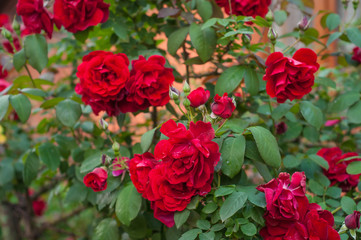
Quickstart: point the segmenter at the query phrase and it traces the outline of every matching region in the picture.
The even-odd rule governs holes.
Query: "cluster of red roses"
[[[271,0],[231,0],[233,1],[225,0],[216,0],[216,2],[219,6],[224,8],[226,13],[229,14],[239,15],[244,16],[250,16],[254,17],[259,16],[263,17],[267,14],[269,5],[271,4]]]
[[[19,0],[17,4],[17,14],[22,17],[25,27],[32,33],[40,33],[43,29],[50,39],[52,36],[54,22],[59,29],[62,25],[68,31],[74,33],[85,30],[89,27],[105,22],[109,16],[109,4],[105,4],[103,0],[55,0],[53,7],[54,14],[50,13],[44,6],[43,0]]]
[[[196,195],[205,196],[211,189],[211,184],[213,179],[214,169],[220,158],[219,145],[211,140],[216,136],[211,124],[200,121],[195,123],[191,122],[188,131],[182,123],[177,124],[174,120],[170,120],[163,124],[160,131],[170,139],[160,141],[156,146],[153,154],[148,152],[141,155],[137,154],[129,161],[129,170],[131,179],[138,192],[145,198],[151,201],[151,206],[154,211],[154,216],[169,227],[174,226],[174,215],[175,211],[183,211],[190,202],[192,197]]]
[[[115,54],[104,51],[95,51],[83,57],[83,61],[78,67],[77,75],[80,80],[75,89],[78,94],[82,95],[82,101],[92,107],[94,113],[97,114],[101,111],[106,111],[109,116],[115,116],[122,112],[134,112],[148,108],[150,106],[164,106],[170,101],[169,88],[174,81],[174,77],[171,68],[164,67],[166,61],[163,56],[152,56],[147,60],[141,55],[138,60],[132,60],[132,69],[130,73],[128,68],[129,62],[128,58],[124,53]]]
[[[326,210],[324,210],[317,204],[309,202],[305,194],[306,192],[306,175],[302,172],[297,172],[292,175],[292,180],[290,180],[290,175],[287,173],[280,173],[278,178],[272,180],[266,184],[258,186],[257,189],[265,194],[267,209],[264,215],[266,225],[260,232],[260,234],[264,240],[287,239],[293,239],[297,240],[306,239],[331,240],[339,240],[340,237],[337,231],[333,229],[334,221],[332,213]]]
[[[318,151],[317,154],[322,157],[328,162],[329,166],[329,170],[323,169],[324,174],[326,175],[331,182],[331,186],[337,184],[345,192],[358,185],[361,174],[353,175],[348,174],[346,171],[347,166],[352,162],[357,161],[361,161],[361,158],[354,158],[351,157],[359,156],[357,153],[353,152],[343,154],[341,149],[337,147],[332,148],[324,148]],[[348,159],[348,157],[353,159]]]

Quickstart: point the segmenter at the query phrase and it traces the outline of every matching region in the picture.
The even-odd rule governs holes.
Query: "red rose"
[[[287,130],[288,127],[287,127],[286,123],[282,122],[281,122],[277,124],[276,125],[276,133],[279,135],[284,134]]]
[[[271,3],[271,0],[231,0],[232,15],[233,14],[235,15],[250,16],[254,17],[259,16],[264,17],[268,12],[268,8]],[[224,7],[225,11],[227,14],[231,14],[230,3],[229,5],[229,0],[216,0],[216,2],[220,7]]]
[[[273,53],[267,58],[266,63],[267,68],[263,80],[267,81],[266,88],[267,94],[272,98],[276,97],[278,103],[282,103],[289,99],[289,100],[300,99],[311,91],[314,84],[314,73],[319,69],[319,65],[317,62],[317,56],[312,50],[305,48],[301,48],[294,53],[293,58],[284,57],[281,52],[277,52]]]
[[[130,74],[130,78],[125,87],[127,95],[119,106],[122,112],[135,112],[139,110],[143,110],[151,106],[164,106],[170,101],[169,92],[169,88],[172,84],[174,80],[172,69],[164,67],[166,61],[163,56],[154,55],[147,60],[143,56],[139,56],[139,60],[132,60],[132,69]]]
[[[346,216],[345,220],[345,224],[348,229],[359,229],[360,227],[360,219],[361,213],[358,211],[354,211],[354,213],[347,216]]]
[[[95,26],[100,23],[106,22],[109,16],[109,5],[102,0],[55,0],[54,7],[54,20],[59,29],[62,24],[67,31],[74,33],[86,30],[88,27]]]
[[[304,221],[304,225],[308,228],[307,229],[309,236],[308,240],[309,239],[328,240],[340,240],[340,237],[338,233],[333,227],[334,223],[334,219],[332,213],[326,210],[317,210],[311,209],[307,214]]]
[[[201,87],[200,87],[195,90],[194,90],[186,97],[188,98],[190,102],[190,106],[194,108],[196,108],[200,106],[205,104],[208,100],[210,96],[210,92]]]
[[[118,106],[119,101],[121,101],[124,96],[124,87],[129,78],[129,68],[128,70],[129,61],[126,55],[122,53],[114,54],[110,52],[100,51],[94,51],[83,57],[83,62],[78,67],[77,77],[80,79],[80,83],[76,86],[75,90],[77,93],[82,95],[82,101],[92,107],[94,113],[98,115],[100,111],[106,111],[110,117],[120,114],[120,110]]]
[[[170,184],[174,184],[185,183],[189,187],[197,190],[196,194],[203,195],[207,194],[211,189],[211,183],[213,179],[214,168],[220,159],[220,156],[218,144],[211,141],[215,136],[211,123],[205,123],[199,120],[196,124],[192,122],[190,124],[189,130],[186,129],[184,125],[180,123],[177,125],[172,119],[163,124],[160,130],[165,136],[170,138],[167,140],[161,140],[156,146],[154,151],[156,159],[162,159],[167,168],[165,174]]]
[[[266,217],[265,216],[266,223],[266,227],[262,228],[260,232],[260,236],[265,240],[273,240],[290,239],[301,240],[308,239],[308,234],[306,226],[299,222],[293,221],[289,221],[273,220]]]
[[[92,188],[94,192],[97,192],[105,190],[107,187],[107,178],[108,176],[107,171],[102,168],[95,168],[93,171],[85,175],[83,181],[86,186]]]
[[[144,198],[147,198],[146,194],[146,190],[148,186],[149,182],[149,173],[154,167],[160,163],[154,158],[153,154],[147,152],[141,155],[137,154],[135,154],[133,159],[130,160],[129,165],[129,170],[131,179],[138,192],[142,194]]]
[[[159,208],[155,205],[155,202],[152,202],[151,205],[151,207],[154,211],[154,217],[163,223],[168,227],[170,228],[175,225],[174,216],[174,212],[172,211],[165,211]]]
[[[43,0],[19,0],[17,4],[17,14],[22,17],[23,22],[27,29],[28,29],[33,33],[41,33],[41,30],[44,30],[49,38],[53,37],[52,36],[53,28],[53,22],[52,18],[48,12],[43,5]]]
[[[343,191],[347,191],[354,187],[356,187],[359,181],[361,174],[353,175],[348,174],[346,171],[347,166],[352,162],[357,161],[361,161],[361,158],[354,159],[346,161],[341,160],[351,157],[358,156],[358,153],[350,153],[342,154],[342,150],[336,147],[334,148],[324,148],[318,151],[317,155],[322,157],[328,162],[329,166],[329,170],[323,169],[323,173],[328,177],[332,185],[338,184],[339,187],[341,187]]]
[[[360,63],[361,63],[361,49],[360,47],[357,47],[353,48],[353,54],[352,59]]]
[[[290,175],[287,173],[280,173],[278,179],[273,179],[266,184],[258,186],[257,189],[258,190],[265,193],[268,214],[270,218],[277,220],[300,220],[306,211],[308,207],[308,201],[305,195],[306,189],[306,175],[302,172],[297,172],[292,175],[292,179],[290,182]]]
[[[41,199],[36,200],[32,201],[32,205],[34,213],[37,216],[42,216],[46,208],[46,206],[47,206],[45,201]]]
[[[229,98],[227,93],[224,93],[222,97],[220,97],[217,93],[215,97],[214,96],[214,101],[211,106],[212,112],[216,115],[222,118],[227,119],[225,118],[230,118],[232,114],[236,107],[231,98]]]
[[[10,83],[4,80],[5,79],[0,79],[0,92],[1,92],[7,88],[9,85],[10,87]]]
[[[0,79],[5,79],[8,75],[8,73],[6,69],[0,64]]]

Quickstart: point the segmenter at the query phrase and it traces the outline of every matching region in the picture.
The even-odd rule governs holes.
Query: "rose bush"
[[[332,12],[328,9],[317,10],[321,1],[298,0],[294,1],[244,0],[179,0],[140,0],[126,1],[104,0],[19,0],[16,6],[18,17],[0,14],[1,37],[0,56],[0,174],[0,238],[12,240],[63,239],[150,239],[154,240],[289,239],[335,240],[360,239],[361,135],[360,70],[358,62],[361,32],[358,25],[359,1],[340,1],[346,11]],[[342,12],[352,13],[355,17],[345,18]]]

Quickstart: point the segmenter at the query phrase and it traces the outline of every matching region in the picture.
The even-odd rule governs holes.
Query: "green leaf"
[[[24,49],[21,49],[21,50],[15,53],[13,57],[13,64],[15,69],[19,72],[26,63],[26,58]]]
[[[128,226],[129,226],[130,222],[137,216],[141,206],[142,199],[140,195],[132,183],[130,183],[121,190],[118,196],[116,204],[115,211],[116,215],[119,220],[119,221]]]
[[[284,157],[283,162],[285,167],[289,169],[295,168],[301,164],[301,160],[296,157],[292,155],[288,155]]]
[[[48,142],[47,142],[38,147],[38,151],[40,160],[46,164],[51,170],[56,170],[58,167],[60,163],[60,154],[58,150],[52,143]]]
[[[339,96],[330,104],[329,108],[329,112],[334,113],[342,112],[355,103],[360,100],[360,93],[356,92],[349,92]]]
[[[208,20],[202,25],[202,29],[208,28],[214,26],[217,22],[218,19],[216,18],[212,18]]]
[[[225,140],[222,146],[221,152],[222,158],[222,172],[227,176],[231,178],[232,178],[238,174],[242,167],[244,161],[245,147],[246,144],[245,139],[243,135],[240,135],[236,137],[230,137],[226,139]]]
[[[360,124],[361,122],[361,101],[357,103],[349,108],[347,114],[347,120],[351,123]]]
[[[91,171],[102,163],[101,159],[102,155],[102,153],[95,150],[87,151],[87,153],[88,153],[85,159],[80,168],[80,172],[82,173],[89,172]]]
[[[79,119],[82,113],[80,104],[70,99],[66,99],[58,104],[56,107],[56,115],[58,120],[64,125],[68,127],[73,127],[75,124]]]
[[[343,211],[347,214],[352,214],[356,209],[356,205],[355,201],[351,198],[347,196],[345,196],[341,198],[341,207]]]
[[[359,161],[354,161],[356,162],[352,162],[347,166],[346,171],[347,173],[352,175],[356,175],[361,173],[361,162]]]
[[[30,65],[34,68],[40,73],[47,65],[48,61],[48,48],[46,40],[44,36],[40,34],[33,34],[25,37],[24,44],[25,55],[28,60]]]
[[[92,238],[94,240],[113,240],[120,239],[120,236],[116,220],[110,218],[106,218],[101,221],[95,229],[94,234]]]
[[[333,42],[338,39],[339,39],[339,37],[344,33],[338,32],[334,32],[336,33],[332,33],[329,37],[326,44],[328,46]]]
[[[114,33],[115,33],[122,42],[129,42],[129,38],[128,27],[126,23],[119,21],[114,21],[112,25]]]
[[[77,32],[75,33],[74,34],[75,39],[76,39],[80,42],[84,44],[87,39],[89,35],[90,29],[92,28],[87,28],[86,30]]]
[[[361,47],[361,33],[359,29],[355,27],[351,28],[346,29],[346,34],[350,41],[359,47]]]
[[[187,36],[189,32],[189,27],[184,27],[175,31],[169,36],[167,46],[168,52],[172,55],[176,55],[177,50],[181,47]]]
[[[277,25],[282,26],[285,22],[287,19],[287,12],[283,10],[278,10],[274,12],[274,19],[277,24]]]
[[[201,229],[204,230],[209,230],[211,226],[211,225],[209,221],[200,219],[200,220],[197,221],[196,226]]]
[[[3,119],[7,112],[9,105],[9,95],[3,95],[5,96],[0,96],[0,122]]]
[[[342,189],[341,188],[332,186],[333,187],[328,188],[326,192],[326,195],[333,198],[340,198],[342,191]]]
[[[222,221],[223,222],[232,216],[243,207],[247,199],[247,194],[243,192],[234,192],[226,199],[220,209],[220,217]]]
[[[87,197],[88,192],[88,188],[83,184],[85,183],[76,182],[75,184],[70,187],[66,194],[66,196],[64,202],[67,204],[74,203],[78,203],[78,204],[84,201]]]
[[[210,214],[214,212],[218,207],[218,205],[216,203],[212,202],[210,203],[208,203],[202,210],[203,213]]]
[[[334,13],[332,13],[328,15],[326,20],[326,24],[327,28],[331,31],[335,29],[340,25],[341,19],[339,15]]]
[[[66,98],[60,97],[56,97],[58,98],[55,98],[48,100],[44,102],[43,103],[40,107],[44,109],[48,109],[54,107],[52,106],[56,106],[59,103],[65,99]]]
[[[251,127],[247,129],[251,132],[257,145],[258,150],[262,158],[265,162],[267,165],[278,168],[280,166],[281,162],[281,158],[277,142],[274,136],[266,129],[262,127],[256,126],[255,127]]]
[[[284,103],[285,104],[281,104],[273,110],[271,116],[272,114],[272,118],[276,121],[278,121],[280,119],[291,109],[292,105],[291,105]]]
[[[144,134],[143,135],[141,138],[141,148],[143,152],[144,153],[148,151],[152,143],[156,129],[155,127],[154,129],[152,129]]]
[[[214,194],[215,196],[216,197],[225,196],[230,194],[234,192],[235,190],[235,185],[231,185],[229,186],[221,186],[216,190]]]
[[[188,231],[183,234],[182,235],[178,240],[192,240],[196,239],[199,234],[203,232],[202,231],[201,229],[192,229]]]
[[[9,158],[3,158],[0,162],[0,186],[6,186],[10,183],[11,184],[15,174],[15,170],[13,164],[13,159]]]
[[[256,226],[252,223],[248,223],[244,225],[241,225],[241,230],[245,235],[250,236],[255,236],[257,232],[257,230]]]
[[[323,168],[327,170],[329,169],[329,165],[327,161],[323,158],[315,154],[311,154],[313,155],[309,155],[309,158],[314,162]]]
[[[205,62],[209,60],[211,58],[216,47],[217,41],[216,33],[214,29],[212,28],[208,28],[202,29],[201,25],[195,24],[197,23],[192,23],[191,27],[190,28],[190,35],[191,41],[197,52],[202,61]]]
[[[197,9],[200,16],[202,17],[203,21],[207,21],[212,15],[213,13],[213,9],[212,5],[209,1],[205,0],[197,0]]]
[[[309,182],[309,187],[311,191],[317,195],[322,196],[324,193],[324,187],[319,184],[319,183],[312,179]]]
[[[322,126],[324,122],[323,119],[323,115],[322,110],[315,106],[310,102],[306,101],[302,101],[300,104],[300,109],[303,116],[306,120],[310,124],[318,129]]]
[[[221,95],[223,95],[223,93],[227,92],[228,94],[232,92],[238,87],[242,80],[246,71],[244,67],[240,66],[232,66],[224,71],[218,79],[216,83],[215,89],[215,93]]]
[[[211,231],[204,233],[200,233],[199,236],[199,240],[214,240],[215,238],[215,233],[212,231]]]
[[[252,68],[246,68],[245,70],[244,77],[247,91],[252,95],[256,95],[258,93],[259,89],[259,80],[256,71]]]
[[[17,94],[17,95],[10,96],[10,102],[12,106],[18,115],[21,122],[24,123],[27,121],[30,116],[31,112],[31,104],[29,100],[25,95],[21,94]]]
[[[30,185],[32,181],[36,179],[40,166],[40,162],[36,154],[32,152],[27,157],[25,161],[24,167],[23,176],[24,183],[28,186]]]
[[[184,210],[180,212],[178,211],[175,212],[174,217],[175,224],[178,230],[185,222],[186,222],[190,214],[190,211],[187,209]]]

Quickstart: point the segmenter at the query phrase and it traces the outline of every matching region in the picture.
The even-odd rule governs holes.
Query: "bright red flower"
[[[129,78],[129,68],[128,70],[129,61],[126,55],[122,53],[114,54],[110,52],[100,51],[94,51],[83,57],[83,62],[78,67],[77,77],[80,79],[80,83],[76,86],[75,91],[82,96],[82,101],[92,107],[94,113],[98,115],[100,111],[106,111],[109,116],[115,116],[119,114],[120,110],[118,104],[124,97],[125,92],[124,90],[125,84]]]
[[[108,175],[106,170],[102,168],[95,168],[93,171],[85,175],[83,179],[84,184],[88,187],[92,188],[94,192],[97,192],[105,190],[107,187],[107,181]]]
[[[360,47],[356,47],[354,48],[353,49],[353,54],[352,59],[358,62],[359,63],[361,63],[361,49]]]
[[[337,147],[334,148],[324,148],[318,151],[317,155],[321,156],[327,161],[329,165],[329,170],[323,169],[323,173],[328,177],[332,185],[338,184],[338,186],[342,188],[343,191],[347,191],[354,187],[356,187],[359,181],[361,174],[353,175],[348,174],[346,171],[347,166],[352,162],[357,161],[361,161],[361,158],[354,159],[346,161],[341,161],[346,158],[358,156],[358,154],[353,152],[349,153],[343,154],[341,149]]]
[[[277,52],[273,53],[267,58],[266,63],[267,68],[263,80],[267,81],[266,88],[267,94],[272,98],[276,97],[278,103],[282,103],[289,99],[289,100],[300,99],[311,91],[314,84],[314,74],[319,69],[319,65],[317,62],[317,55],[311,49],[301,48],[294,53],[293,58],[284,57],[281,52]]]
[[[132,69],[130,73],[130,78],[125,87],[126,91],[126,97],[119,105],[120,110],[123,112],[134,112],[148,108],[150,106],[164,106],[170,101],[169,92],[169,88],[175,80],[171,68],[164,67],[166,61],[163,56],[153,55],[147,61],[143,56],[139,56],[139,60],[132,60]]]
[[[33,33],[41,33],[41,30],[44,30],[49,38],[53,37],[52,36],[53,28],[53,21],[52,17],[48,11],[44,8],[43,4],[43,0],[19,0],[17,4],[17,14],[22,17],[23,22],[27,29],[28,29]]]
[[[328,240],[340,240],[340,237],[338,233],[333,227],[334,223],[334,219],[332,213],[326,210],[322,210],[320,207],[321,210],[315,210],[313,209],[309,211],[306,215],[304,222],[304,224],[307,228],[307,230],[309,235],[309,239]]]
[[[196,108],[200,106],[205,104],[208,100],[210,96],[210,92],[201,87],[200,87],[195,90],[194,90],[186,97],[188,98],[190,102],[190,106],[194,108]]]
[[[54,7],[54,20],[59,29],[63,25],[66,30],[73,33],[83,31],[92,26],[96,26],[97,24],[106,22],[109,16],[109,5],[102,0],[55,0]]]
[[[360,219],[361,213],[358,211],[354,211],[354,213],[347,216],[346,216],[345,220],[345,224],[348,229],[359,229],[360,227]]]
[[[263,17],[267,14],[269,5],[271,4],[271,0],[231,0],[231,9],[230,7],[229,0],[216,0],[216,2],[219,6],[224,8],[227,14],[231,14],[231,10],[233,15],[237,15],[246,16],[250,16],[254,17],[259,16]]]
[[[226,119],[231,117],[233,112],[235,109],[236,108],[234,103],[233,102],[233,101],[230,97],[229,98],[227,93],[224,93],[222,97],[220,97],[217,93],[215,97],[214,96],[214,101],[211,106],[212,112],[216,115],[222,118]]]

